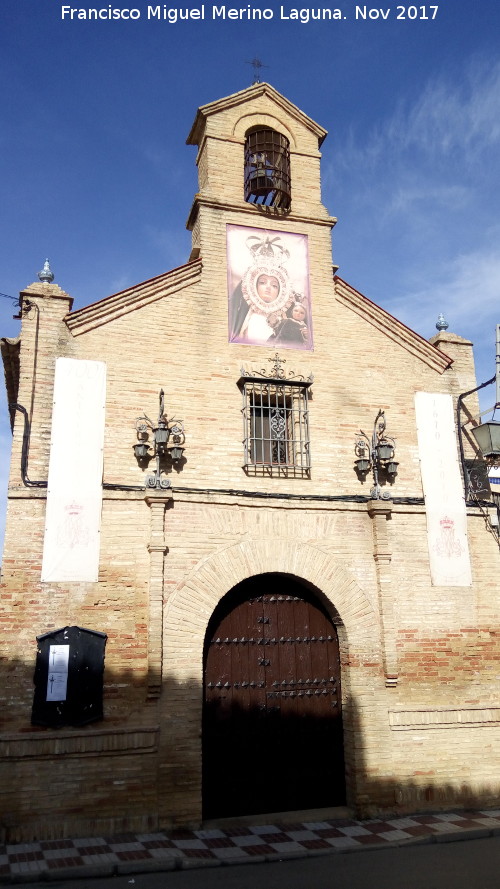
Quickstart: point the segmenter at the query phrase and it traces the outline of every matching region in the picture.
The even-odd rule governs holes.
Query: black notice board
[[[73,626],[53,631],[37,637],[38,647],[34,678],[35,687],[31,720],[32,724],[54,727],[83,725],[103,718],[103,689],[104,655],[107,636],[100,632]]]

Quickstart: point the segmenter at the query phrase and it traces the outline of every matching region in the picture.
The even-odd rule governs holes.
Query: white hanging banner
[[[417,392],[415,397],[416,420],[422,481],[426,506],[428,543],[432,583],[436,586],[470,586],[472,582],[467,533],[467,520],[464,494],[458,459],[452,397],[446,394]]]
[[[44,545],[41,581],[83,581],[98,582],[100,533],[106,384],[106,365],[102,362],[59,358],[56,362]]]

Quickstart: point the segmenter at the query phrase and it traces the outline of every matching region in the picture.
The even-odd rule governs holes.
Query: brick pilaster
[[[392,516],[392,507],[390,501],[378,500],[373,500],[368,503],[368,511],[372,520],[374,547],[374,558],[376,566],[379,603],[381,622],[382,651],[386,686],[391,687],[396,686],[398,679],[398,669],[396,645],[396,631],[394,615],[394,602],[391,566],[392,552],[388,531],[388,524]]]
[[[165,510],[172,497],[171,492],[162,491],[157,493],[148,493],[146,500],[150,508],[150,539],[148,545],[150,558],[148,639],[148,698],[158,698],[161,692],[162,674],[163,618],[164,564],[165,555],[168,548],[165,541],[164,528]]]

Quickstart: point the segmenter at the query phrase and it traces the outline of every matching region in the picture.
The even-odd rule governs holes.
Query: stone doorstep
[[[338,820],[355,821],[353,811],[347,807],[343,806],[318,809],[268,813],[257,815],[239,816],[220,819],[211,819],[203,822],[202,828],[219,828],[221,829],[251,825],[282,825],[309,822],[313,821]]]

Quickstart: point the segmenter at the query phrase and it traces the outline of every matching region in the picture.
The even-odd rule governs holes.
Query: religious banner
[[[54,582],[75,581],[98,582],[100,525],[102,502],[102,482],[106,379],[106,366],[103,362],[58,358],[56,364],[44,544],[41,580]]]
[[[459,467],[452,398],[447,394],[417,392],[415,396],[416,419],[421,472],[426,508],[429,555],[432,584],[436,586],[471,586],[472,580],[467,535],[467,524],[464,491]]]
[[[227,224],[227,261],[229,316],[229,342],[306,350],[313,350],[311,306],[309,282],[308,240],[307,235]]]

